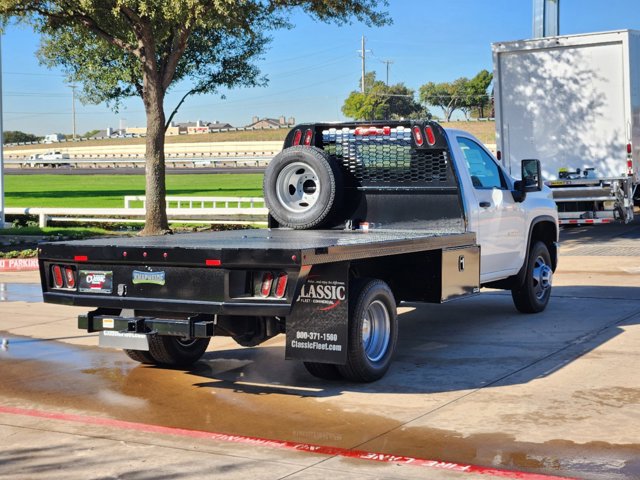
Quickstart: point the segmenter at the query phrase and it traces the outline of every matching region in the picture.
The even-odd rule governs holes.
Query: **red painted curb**
[[[0,272],[8,272],[29,271],[33,271],[38,270],[38,258],[20,258],[10,259],[4,258],[0,260]]]
[[[150,433],[163,434],[241,444],[267,447],[363,460],[385,463],[400,464],[438,470],[443,470],[494,476],[503,478],[521,480],[566,480],[570,478],[484,467],[475,465],[424,459],[404,456],[397,456],[388,454],[286,441],[266,439],[262,438],[159,426],[104,418],[3,406],[0,406],[0,413],[27,416],[110,427]]]

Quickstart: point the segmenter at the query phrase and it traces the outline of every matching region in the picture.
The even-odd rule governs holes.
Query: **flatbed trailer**
[[[445,131],[434,122],[420,122],[405,126],[399,122],[377,126],[311,124],[295,127],[265,174],[265,199],[270,209],[270,228],[143,237],[107,238],[41,244],[38,251],[44,302],[96,308],[78,318],[78,328],[100,333],[100,346],[122,348],[135,360],[156,365],[185,366],[197,361],[204,353],[212,336],[230,336],[242,346],[255,346],[279,334],[286,334],[285,358],[302,360],[311,374],[325,379],[344,378],[354,381],[374,381],[385,375],[396,347],[398,327],[396,305],[402,301],[441,303],[479,293],[483,283],[512,290],[517,309],[528,312],[542,311],[550,298],[551,276],[557,262],[557,228],[551,195],[534,197],[543,187],[533,182],[505,183],[501,194],[514,198],[495,206],[521,219],[513,224],[491,211],[481,221],[493,231],[487,239],[487,272],[481,273],[481,252],[477,232],[468,227],[477,220],[474,211],[490,207],[491,202],[464,192],[474,187],[465,163],[455,160],[450,145],[463,137],[447,138]],[[506,268],[502,263],[506,246],[516,249]],[[480,195],[498,195],[490,189]]]

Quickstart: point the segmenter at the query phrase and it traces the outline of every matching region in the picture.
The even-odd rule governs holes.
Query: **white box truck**
[[[545,181],[552,189],[558,207],[560,224],[587,224],[606,223],[618,220],[629,222],[633,219],[634,198],[640,175],[640,31],[623,30],[619,31],[542,38],[493,44],[496,139],[498,156],[507,168],[516,171],[522,159],[536,158],[541,161]]]

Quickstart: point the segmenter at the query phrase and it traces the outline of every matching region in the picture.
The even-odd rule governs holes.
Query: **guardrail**
[[[222,208],[227,209],[235,208],[238,209],[248,209],[265,208],[264,198],[260,197],[222,197],[200,196],[185,197],[179,196],[166,196],[165,201],[167,209],[205,209],[203,208],[218,209]],[[133,203],[140,204],[142,209],[146,208],[146,198],[143,194],[142,196],[124,196],[124,209],[134,208]]]
[[[27,215],[38,216],[40,227],[46,227],[49,221],[64,222],[85,222],[124,223],[143,223],[146,212],[144,208],[50,208],[52,207],[38,208],[8,207],[4,209],[6,215]],[[268,210],[263,207],[245,208],[233,208],[168,208],[166,212],[170,223],[219,224],[247,224],[266,225]]]
[[[5,166],[10,166],[24,168],[36,168],[52,166],[59,164],[69,164],[78,168],[112,168],[123,167],[144,168],[145,160],[143,155],[132,154],[128,156],[115,157],[111,156],[97,157],[79,157],[61,160],[33,160],[5,159]],[[231,167],[235,168],[246,167],[266,167],[272,156],[231,157],[215,158],[186,156],[182,158],[178,157],[166,158],[165,165],[170,168],[194,168],[203,167],[218,168]]]

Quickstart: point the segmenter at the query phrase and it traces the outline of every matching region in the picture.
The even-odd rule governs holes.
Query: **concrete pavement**
[[[387,377],[369,386],[320,381],[309,376],[298,363],[283,361],[282,339],[276,338],[255,349],[244,349],[225,338],[215,339],[204,359],[188,372],[135,365],[121,352],[95,348],[97,336],[75,329],[75,316],[84,309],[36,303],[27,291],[38,278],[32,273],[0,274],[0,282],[13,286],[6,301],[0,303],[0,332],[9,339],[9,349],[0,353],[3,380],[0,384],[0,406],[71,415],[54,419],[15,413],[0,413],[0,476],[11,478],[196,478],[217,475],[233,478],[446,478],[499,478],[489,471],[461,472],[452,467],[476,466],[593,479],[640,479],[640,352],[640,257],[563,255],[548,310],[538,315],[518,315],[507,293],[493,292],[445,305],[402,305],[399,352]],[[158,433],[115,425],[95,425],[83,418],[101,418],[203,432],[215,432],[334,447],[338,454],[318,454],[268,446],[178,435],[169,430]],[[383,462],[351,458],[338,453],[353,450],[448,462],[453,471],[390,460]]]

